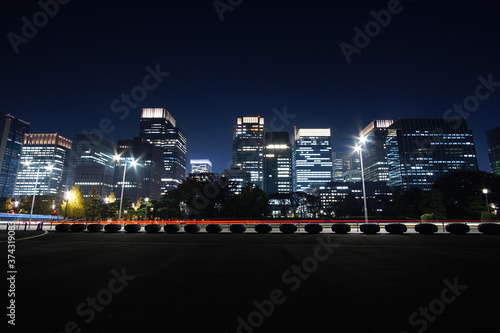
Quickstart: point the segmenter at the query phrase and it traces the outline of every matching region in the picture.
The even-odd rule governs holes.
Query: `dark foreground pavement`
[[[500,332],[498,317],[500,313],[500,237],[476,234],[463,236],[444,234],[428,236],[415,234],[399,236],[384,234],[375,235],[293,234],[156,234],[58,233],[50,232],[45,236],[17,242],[16,325],[14,332],[324,332]],[[2,253],[6,253],[6,243],[1,243]],[[18,232],[16,236],[22,238],[24,232]],[[9,319],[4,316],[2,326]]]

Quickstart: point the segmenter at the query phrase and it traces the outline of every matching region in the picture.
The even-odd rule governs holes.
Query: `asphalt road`
[[[14,332],[294,332],[480,332],[499,332],[498,317],[500,309],[500,237],[479,234],[459,235],[444,234],[428,235],[410,234],[399,236],[386,234],[370,235],[355,234],[339,235],[330,234],[310,235],[305,233],[260,235],[255,233],[235,234],[164,234],[57,233],[50,231],[45,236],[16,242],[16,324]],[[42,233],[16,230],[17,239]],[[6,243],[0,243],[2,250],[6,253]],[[3,230],[0,235],[4,241],[7,234]],[[9,318],[4,316],[2,326]]]

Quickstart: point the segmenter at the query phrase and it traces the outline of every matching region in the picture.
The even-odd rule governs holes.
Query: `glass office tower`
[[[389,170],[386,149],[386,140],[389,126],[393,123],[393,120],[374,120],[360,133],[360,137],[366,139],[366,140],[362,148],[364,167],[364,176],[366,181],[376,181],[389,182]]]
[[[14,193],[14,189],[22,151],[24,134],[28,132],[30,124],[25,121],[3,112],[0,112],[0,197],[12,197]]]
[[[208,159],[191,159],[190,161],[191,169],[191,173],[193,174],[208,173],[212,173],[212,162]]]
[[[258,186],[262,189],[263,171],[263,157],[264,135],[264,118],[259,116],[253,117],[243,117],[237,118],[237,124],[234,128],[233,137],[233,165],[235,168],[239,168],[250,173],[252,183]]]
[[[166,109],[162,108],[143,108],[140,123],[140,132],[139,136],[148,142],[160,148],[163,153],[163,168],[161,180],[161,188],[162,194],[174,189],[185,179],[186,175],[187,151],[187,139],[183,132],[176,126],[176,121]]]
[[[66,181],[66,187],[69,191],[73,185],[79,185],[84,197],[88,194],[93,187],[96,188],[101,197],[106,197],[113,191],[114,171],[114,166],[113,159],[116,153],[116,145],[105,139],[95,134],[75,134],[73,138],[72,149],[69,158]]]
[[[14,197],[20,197],[35,195],[56,195],[62,190],[63,182],[63,173],[67,165],[67,158],[72,146],[72,141],[56,133],[50,134],[25,134],[24,138],[20,165],[16,182],[14,193]]]
[[[488,145],[489,157],[491,169],[494,174],[500,175],[500,126],[490,130],[486,132],[487,143]]]
[[[294,174],[293,178],[294,186],[294,191],[299,191],[309,193],[319,186],[324,184],[333,180],[333,169],[331,143],[331,132],[329,128],[299,129],[295,128],[295,134],[293,152],[293,166]]]
[[[389,184],[393,186],[400,186],[404,189],[418,188],[426,190],[431,189],[434,182],[441,177],[455,171],[478,171],[478,166],[475,147],[472,132],[468,127],[465,119],[456,119],[452,122],[444,119],[399,119],[389,126],[386,141],[387,158],[389,171]]]
[[[290,136],[288,132],[266,132],[265,135],[264,155],[263,164],[263,189],[267,194],[282,193],[289,193],[293,191],[292,176],[292,148],[290,140]]]

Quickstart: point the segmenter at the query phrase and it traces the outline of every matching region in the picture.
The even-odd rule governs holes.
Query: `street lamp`
[[[490,208],[488,200],[488,191],[489,193],[488,189],[484,188],[482,191],[485,195],[486,204],[488,212],[489,214],[490,212]]]
[[[144,200],[146,203],[144,218],[145,221],[147,219],[148,205],[149,199],[147,196]]]
[[[42,167],[41,166],[37,168],[36,178],[35,181],[33,194],[31,207],[30,212],[30,216],[29,221],[31,224],[33,212],[34,209],[35,199],[37,191],[39,176],[40,170],[43,168],[44,168],[47,170],[52,171],[53,165],[48,165],[44,167]],[[25,162],[25,165],[29,166],[30,164],[29,160],[28,162]]]
[[[127,164],[128,162],[126,158],[124,160],[124,169],[123,173],[122,184],[120,200],[119,211],[118,216],[118,220],[121,220],[122,211],[123,205],[124,187],[126,176],[126,172],[128,167]],[[136,167],[138,164],[136,160],[132,160],[131,162],[130,160],[130,166]],[[114,159],[118,161],[119,160],[122,158],[118,155],[116,155]]]
[[[67,213],[69,204],[69,200],[71,200],[73,196],[72,192],[70,191],[66,191],[65,194],[66,203],[64,219],[65,221],[67,217]]]
[[[355,149],[359,154],[360,158],[361,173],[362,185],[363,197],[364,211],[365,223],[368,223],[368,216],[367,201],[366,196],[365,179],[364,174],[363,151],[362,146],[366,141],[366,139],[367,138],[363,137],[359,139],[359,142]]]

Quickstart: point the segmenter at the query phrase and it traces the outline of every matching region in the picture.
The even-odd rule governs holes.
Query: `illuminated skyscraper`
[[[293,191],[292,180],[292,149],[290,140],[290,136],[288,132],[266,132],[265,135],[264,155],[263,164],[263,189],[267,194],[284,193],[289,193]]]
[[[431,189],[434,182],[443,176],[455,171],[478,171],[478,166],[475,147],[472,132],[468,127],[465,119],[455,119],[451,121],[444,119],[399,119],[389,126],[386,141],[387,158],[388,164],[389,186],[400,186],[404,189],[418,188],[426,190]]]
[[[143,108],[140,123],[140,137],[144,139],[148,142],[160,148],[163,153],[163,168],[161,180],[161,186],[162,194],[177,187],[186,178],[187,146],[187,138],[183,133],[176,125],[176,121],[166,109],[162,108]]]
[[[348,152],[332,152],[333,166],[333,178],[335,182],[342,182],[345,180],[344,173],[355,170],[360,170],[360,161],[358,153]]]
[[[363,145],[364,175],[366,181],[381,181],[387,183],[389,180],[389,172],[386,149],[386,140],[389,126],[393,123],[393,120],[374,120],[360,132],[360,137],[367,139]]]
[[[489,155],[490,164],[492,172],[500,176],[500,127],[495,128],[490,130],[486,132],[486,136],[487,140]]]
[[[293,151],[293,166],[294,174],[293,179],[294,191],[311,192],[319,186],[332,181],[333,177],[333,169],[331,145],[331,132],[329,128],[301,129],[295,128],[295,137]]]
[[[93,134],[75,134],[73,138],[72,149],[69,158],[66,181],[66,188],[69,190],[74,184],[79,186],[85,197],[94,186],[102,197],[108,196],[113,191],[114,169],[113,157],[116,153],[116,145],[97,135]]]
[[[19,166],[21,153],[22,153],[24,134],[29,131],[29,123],[4,112],[0,112],[0,197],[11,197],[13,196],[17,173]]]
[[[245,117],[237,118],[237,124],[234,128],[233,139],[233,166],[238,167],[245,171],[249,172],[251,176],[251,182],[262,189],[263,169],[263,156],[264,134],[264,118],[259,116],[252,117]]]
[[[208,159],[191,159],[190,161],[191,169],[191,173],[193,174],[208,173],[212,173],[212,164],[210,160]]]
[[[20,197],[35,195],[56,195],[62,190],[63,182],[63,173],[67,165],[67,157],[72,145],[72,141],[56,133],[51,134],[24,134],[24,144],[22,150],[21,160],[14,192],[14,197]]]
[[[158,147],[139,137],[136,137],[130,140],[119,140],[117,146],[117,153],[121,158],[116,162],[115,167],[114,181],[115,187],[114,193],[118,198],[118,193],[121,193],[122,184],[124,184],[124,198],[128,198],[134,202],[138,199],[147,197],[152,200],[159,200],[161,195],[161,181],[163,162],[163,151]],[[125,180],[123,183],[124,171],[126,167]],[[137,165],[133,166],[131,161],[135,161]]]

